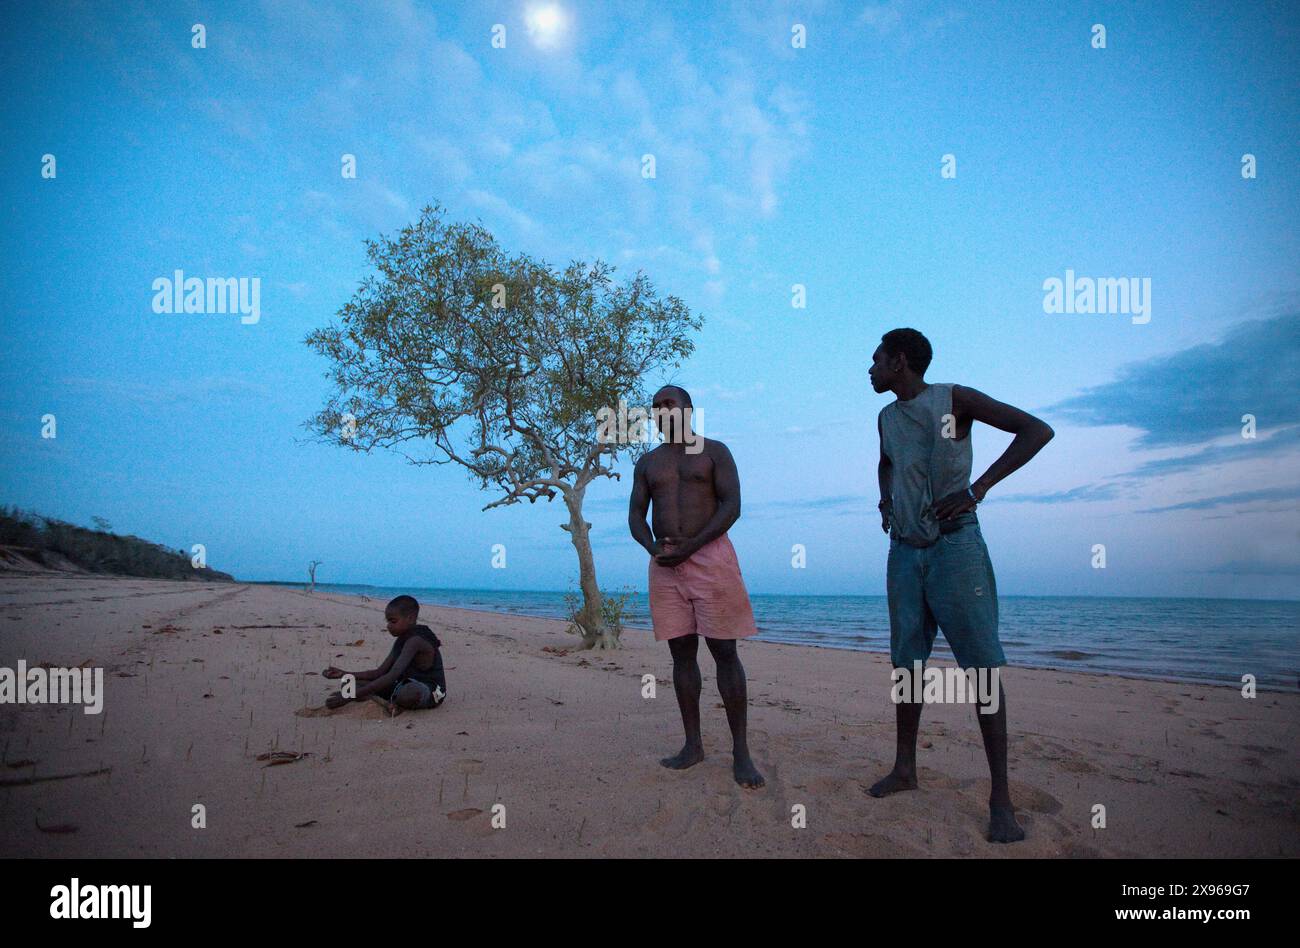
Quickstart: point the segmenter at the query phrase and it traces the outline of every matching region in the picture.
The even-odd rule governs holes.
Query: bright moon
[[[568,17],[558,5],[552,4],[531,6],[526,12],[525,19],[528,32],[535,45],[541,48],[552,48],[559,45],[568,26]]]

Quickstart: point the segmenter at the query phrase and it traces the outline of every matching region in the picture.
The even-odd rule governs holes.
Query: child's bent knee
[[[418,685],[408,683],[399,689],[393,697],[394,703],[405,709],[415,709],[421,707],[424,702],[424,692]]]

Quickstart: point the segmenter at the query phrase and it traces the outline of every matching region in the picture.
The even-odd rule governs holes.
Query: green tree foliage
[[[608,443],[597,438],[597,412],[620,405],[648,405],[645,376],[675,367],[694,350],[689,334],[702,324],[677,297],[660,297],[644,273],[618,284],[609,264],[573,262],[560,272],[524,254],[507,255],[483,226],[445,222],[441,208],[425,207],[419,219],[392,237],[367,242],[368,256],[377,273],[366,278],[333,325],[310,333],[305,342],[329,361],[334,393],[308,426],[325,441],[358,450],[393,449],[415,464],[459,464],[482,489],[497,495],[483,509],[561,497],[570,515],[563,525],[578,556],[583,604],[573,619],[587,647],[616,647],[619,633],[605,618],[583,506],[586,487],[598,477],[619,478],[614,466],[620,453],[638,454],[645,445]]]

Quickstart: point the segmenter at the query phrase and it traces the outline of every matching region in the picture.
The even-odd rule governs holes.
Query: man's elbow
[[[1055,435],[1054,429],[1046,423],[1040,421],[1040,439],[1041,445],[1045,445],[1053,439]]]

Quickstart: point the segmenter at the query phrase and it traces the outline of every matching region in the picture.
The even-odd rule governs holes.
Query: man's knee
[[[737,663],[739,659],[737,648],[737,642],[733,640],[726,640],[706,639],[711,654],[718,665],[727,665]]]
[[[1005,715],[1005,693],[1001,685],[999,667],[980,667],[967,670],[971,677],[974,694],[974,702],[982,721],[986,716]]]
[[[670,639],[668,643],[674,664],[690,664],[695,662],[698,648],[698,635],[692,634]]]

